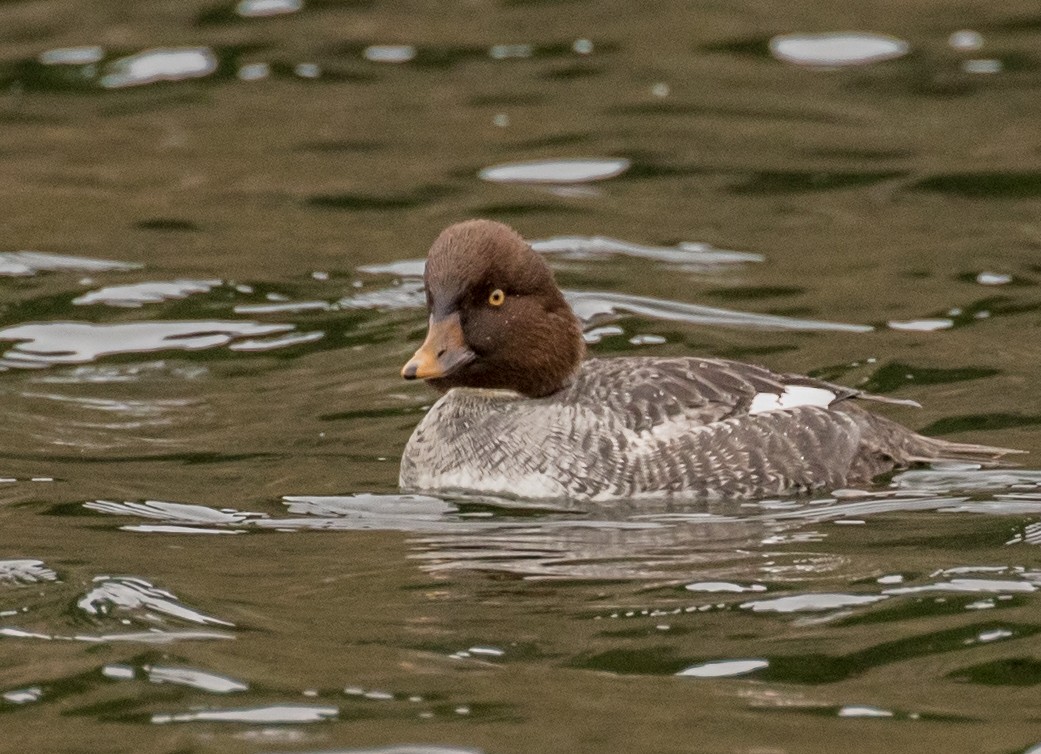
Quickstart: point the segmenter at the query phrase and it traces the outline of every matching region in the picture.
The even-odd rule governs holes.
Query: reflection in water
[[[489,56],[494,59],[499,60],[514,58],[530,58],[535,53],[531,44],[495,44],[489,50]]]
[[[639,511],[608,508],[574,514],[547,513],[537,518],[515,515],[519,502],[506,509],[480,507],[417,495],[356,495],[352,496],[294,496],[283,499],[290,517],[278,517],[193,505],[156,502],[140,503],[89,502],[83,507],[96,512],[126,516],[143,516],[163,523],[124,525],[122,529],[146,533],[214,533],[229,529],[242,532],[253,530],[407,531],[414,535],[415,557],[430,571],[465,569],[509,572],[533,578],[634,579],[688,580],[694,575],[727,576],[752,557],[742,549],[752,547],[777,528],[765,521],[711,513],[704,504],[650,512],[645,505]]]
[[[894,716],[893,712],[889,710],[866,705],[847,705],[840,708],[837,712],[837,717],[850,718],[890,718]]]
[[[248,18],[265,17],[287,14],[299,11],[303,8],[303,0],[240,0],[235,7],[235,12],[240,16]]]
[[[673,264],[692,271],[701,270],[720,265],[765,261],[761,254],[717,249],[706,243],[683,242],[673,247],[650,246],[628,242],[606,237],[559,236],[530,242],[533,249],[541,253],[550,255],[554,258],[572,261],[589,261],[616,255],[668,264]],[[405,274],[399,271],[391,274]]]
[[[0,586],[21,584],[25,585],[59,580],[57,574],[40,560],[30,559],[11,559],[9,560],[0,560]]]
[[[731,677],[745,675],[760,670],[769,666],[769,661],[761,659],[744,659],[740,660],[725,660],[710,662],[692,666],[676,673],[677,676],[701,678],[710,678]]]
[[[234,624],[202,613],[183,604],[172,593],[154,586],[143,579],[132,577],[117,577],[99,576],[94,579],[95,586],[77,602],[77,606],[89,615],[98,617],[118,615],[132,616],[135,620],[156,623],[154,613],[192,623],[206,625],[234,626]]]
[[[1038,585],[1029,581],[955,578],[948,581],[913,586],[892,588],[885,590],[885,594],[893,595],[910,594],[922,592],[959,592],[982,593],[1030,593],[1038,590]],[[1041,582],[1041,572],[1032,574],[1024,574],[1024,578],[1033,578]]]
[[[43,695],[43,689],[37,686],[33,687],[12,690],[3,692],[0,696],[4,701],[14,704],[22,705],[38,701]]]
[[[20,252],[0,252],[0,276],[30,276],[42,271],[67,271],[90,272],[121,271],[138,269],[139,265],[109,260],[103,260],[33,251],[22,251]]]
[[[53,322],[18,325],[0,330],[0,341],[16,341],[15,345],[0,357],[0,367],[35,368],[64,364],[77,364],[91,362],[103,357],[117,354],[144,353],[168,350],[199,350],[225,346],[247,350],[260,350],[265,347],[283,347],[315,339],[315,333],[305,333],[293,338],[262,341],[254,340],[259,336],[282,335],[294,329],[292,325],[226,321],[154,321],[126,323],[98,324],[78,322]]]
[[[849,33],[789,34],[774,36],[769,43],[770,52],[779,60],[799,65],[829,68],[870,64],[902,57],[910,52],[910,46],[906,41],[886,35],[861,32]]]
[[[952,328],[955,324],[953,320],[948,318],[933,318],[931,319],[922,319],[901,321],[891,320],[887,323],[888,327],[895,330],[926,332],[933,332]]]
[[[182,299],[196,293],[206,293],[223,284],[221,280],[212,279],[208,280],[185,280],[145,282],[125,285],[109,286],[89,292],[73,299],[73,304],[81,305],[102,304],[117,307],[137,308],[147,304]]]
[[[1001,60],[992,58],[984,59],[971,59],[963,61],[960,68],[966,73],[987,75],[1000,73],[1005,68]]]
[[[862,332],[870,332],[873,328],[867,325],[840,323],[730,310],[649,297],[605,292],[565,291],[565,296],[579,318],[587,323],[613,317],[622,313],[633,314],[657,320],[681,322],[689,324],[740,327],[773,330]]]
[[[371,62],[384,63],[404,63],[412,60],[417,56],[417,51],[415,47],[411,45],[369,45],[363,52],[363,57]]]
[[[961,51],[974,51],[982,48],[984,44],[984,38],[982,34],[977,31],[969,29],[963,29],[951,33],[948,39],[949,46],[953,49]]]
[[[40,63],[46,65],[87,65],[99,62],[104,58],[105,53],[104,48],[97,46],[81,46],[73,47],[56,48],[42,52],[38,57]]]
[[[846,502],[833,499],[766,501],[750,503],[676,501],[656,504],[598,506],[590,509],[528,509],[522,502],[485,499],[448,500],[420,495],[287,496],[283,500],[288,517],[187,504],[151,501],[145,503],[100,501],[84,503],[84,508],[98,513],[153,519],[156,524],[126,524],[120,528],[139,533],[218,534],[227,532],[324,530],[329,531],[400,531],[412,533],[413,557],[431,572],[470,570],[511,573],[538,579],[655,580],[683,583],[689,593],[711,595],[737,595],[767,591],[770,580],[798,580],[830,570],[836,561],[828,555],[778,554],[759,566],[762,549],[817,543],[827,535],[805,527],[829,521],[862,523],[869,516],[902,512],[955,510],[1010,515],[1041,511],[1041,493],[1026,501],[983,503],[977,508],[965,508],[966,499],[923,492],[919,497],[891,490],[865,494],[869,499]],[[893,587],[904,579],[878,578],[871,594],[810,593],[742,602],[741,607],[757,612],[821,611],[875,603],[892,596],[926,591],[1033,592],[1041,575],[1020,570],[1013,581],[956,578],[945,582]]]
[[[224,631],[204,630],[179,627],[184,624],[233,628],[233,623],[208,615],[185,604],[169,591],[159,588],[142,578],[130,577],[96,576],[92,588],[74,602],[78,612],[74,619],[79,624],[85,616],[94,624],[113,623],[121,629],[114,632],[68,634],[0,624],[0,638],[97,644],[120,643],[167,644],[187,641],[232,639],[233,635]],[[21,610],[0,611],[0,617],[6,621],[39,620],[35,614],[40,608],[35,605]],[[130,626],[140,626],[145,630],[127,630]],[[50,571],[42,566],[35,570]],[[48,582],[56,579],[44,578]]]
[[[739,607],[757,612],[767,612],[786,613],[808,611],[827,611],[847,607],[870,604],[886,599],[885,595],[860,595],[821,593],[811,593],[773,599],[759,600],[743,603]]]
[[[101,86],[108,89],[114,89],[137,86],[161,82],[167,82],[206,77],[216,72],[219,64],[218,58],[214,51],[206,46],[195,48],[160,48],[148,50],[113,61],[106,66],[105,71],[99,80]]]
[[[268,724],[298,724],[319,722],[337,718],[340,709],[330,706],[284,705],[265,707],[213,710],[204,710],[180,713],[159,713],[152,715],[151,722],[155,724],[202,721],[213,722]]]
[[[269,77],[271,73],[270,65],[266,63],[248,63],[240,66],[235,75],[241,80],[247,82],[257,81],[265,79]]]
[[[193,668],[183,667],[157,666],[146,665],[143,669],[149,681],[158,684],[165,683],[190,687],[213,693],[229,693],[245,691],[249,689],[249,685],[241,681],[225,676]]]
[[[583,183],[608,179],[623,174],[630,166],[630,160],[623,158],[596,158],[582,159],[539,160],[495,165],[482,169],[478,175],[482,180],[494,183],[561,184]]]

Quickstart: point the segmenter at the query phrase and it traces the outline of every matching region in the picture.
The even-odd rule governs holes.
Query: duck
[[[448,226],[434,241],[425,260],[424,284],[428,322],[425,340],[400,371],[404,380],[422,380],[441,394],[413,431],[401,458],[399,484],[403,491],[581,503],[650,498],[743,499],[798,495],[868,484],[881,475],[918,464],[950,460],[994,464],[1013,450],[930,438],[864,408],[864,402],[916,403],[872,394],[803,375],[778,373],[754,364],[701,356],[586,358],[582,326],[563,295],[548,264],[513,228],[493,220],[473,219]]]

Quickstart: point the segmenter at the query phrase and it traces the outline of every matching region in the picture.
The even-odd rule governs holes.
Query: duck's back
[[[530,399],[509,392],[454,389],[440,399],[417,427],[403,455],[400,482],[406,490],[458,491],[539,499],[606,499],[668,495],[699,497],[744,497],[776,495],[866,482],[878,475],[913,462],[941,458],[995,458],[1001,450],[925,438],[897,424],[867,412],[856,405],[857,391],[801,376],[777,374],[761,367],[723,360],[694,358],[622,358],[586,360],[570,385],[546,398]]]

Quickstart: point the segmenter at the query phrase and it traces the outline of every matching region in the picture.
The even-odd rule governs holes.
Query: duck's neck
[[[565,303],[564,308],[548,316],[544,328],[537,328],[531,334],[532,347],[522,367],[516,370],[511,388],[524,395],[534,398],[550,395],[569,385],[573,380],[585,355],[585,345],[580,324],[570,308]]]

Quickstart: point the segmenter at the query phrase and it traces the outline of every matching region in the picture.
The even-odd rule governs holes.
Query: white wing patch
[[[828,407],[837,397],[835,393],[823,388],[799,385],[788,385],[782,393],[759,393],[754,396],[748,414],[754,414],[777,410],[789,409],[801,406],[809,406]]]

